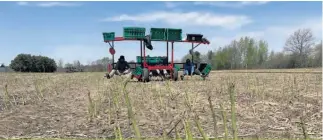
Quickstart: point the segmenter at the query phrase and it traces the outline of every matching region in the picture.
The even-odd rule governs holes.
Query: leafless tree
[[[58,65],[59,68],[63,68],[64,64],[63,65],[63,61],[64,60],[60,59],[59,58]]]
[[[307,58],[311,52],[312,49],[311,48],[314,44],[314,39],[312,31],[310,29],[306,28],[307,29],[299,29],[292,34],[286,41],[285,45],[284,50],[293,54],[294,55],[298,56],[296,61],[300,67],[303,67],[307,65]]]
[[[79,60],[75,60],[73,63],[74,67],[79,68],[81,67],[81,64]]]

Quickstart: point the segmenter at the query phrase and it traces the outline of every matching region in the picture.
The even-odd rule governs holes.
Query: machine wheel
[[[149,70],[146,68],[143,69],[142,81],[145,82],[149,82]]]
[[[174,68],[173,71],[173,75],[172,76],[174,77],[172,77],[174,81],[177,81],[178,79],[178,73],[177,69]]]

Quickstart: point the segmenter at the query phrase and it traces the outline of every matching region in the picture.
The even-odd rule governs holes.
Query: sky
[[[183,31],[183,38],[189,33],[194,33],[201,34],[212,43],[209,45],[201,45],[195,50],[205,53],[210,50],[214,50],[244,36],[249,36],[259,40],[260,39],[267,41],[269,46],[269,50],[281,51],[288,36],[298,29],[303,28],[311,28],[318,43],[322,38],[322,2],[266,2],[262,1],[220,2],[173,2],[169,1],[149,2],[55,2],[46,2],[0,2],[0,48],[2,52],[0,56],[0,62],[9,65],[11,61],[18,54],[23,53],[48,56],[56,60],[62,59],[64,63],[71,62],[78,60],[83,64],[87,64],[103,57],[111,57],[109,51],[109,45],[103,42],[102,32],[115,32],[117,36],[122,36],[123,27],[145,27],[147,35],[151,27],[160,28],[181,28]],[[128,61],[135,60],[136,56],[140,56],[140,43],[135,41],[114,42],[116,51],[115,58],[123,54]],[[179,60],[190,51],[191,44],[185,43],[174,43],[174,50],[175,59]],[[154,49],[146,52],[150,55],[161,56],[166,56],[166,43],[162,42],[153,42]]]

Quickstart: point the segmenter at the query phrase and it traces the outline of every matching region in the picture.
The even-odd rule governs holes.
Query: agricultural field
[[[199,77],[185,77],[185,81],[154,81],[147,83],[141,83],[134,80],[128,82],[122,77],[114,77],[109,80],[103,77],[105,73],[0,73],[0,138],[112,138],[116,137],[129,138],[139,136],[147,138],[178,137],[212,138],[216,136],[220,138],[231,137],[235,134],[239,138],[281,138],[291,139],[308,137],[313,138],[322,138],[322,69],[298,70],[266,70],[214,71],[205,82]]]

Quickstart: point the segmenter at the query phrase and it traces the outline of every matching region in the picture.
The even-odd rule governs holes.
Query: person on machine
[[[184,72],[182,76],[181,74],[181,78],[183,81],[184,76],[188,75],[192,76],[194,74],[199,75],[203,78],[205,78],[205,75],[202,73],[197,69],[195,69],[194,63],[191,62],[190,59],[187,59],[185,64],[184,65]]]
[[[184,65],[184,71],[183,75],[181,75],[182,80],[184,77],[184,76],[188,75],[192,76],[190,75],[193,75],[194,71],[194,64],[189,60],[191,59],[187,59]]]
[[[125,59],[123,55],[121,55],[116,65],[115,69],[114,69],[110,72],[111,73],[106,75],[106,76],[108,79],[112,78],[114,74],[119,75],[125,75],[130,73],[131,72],[130,67],[127,61],[125,61]]]

